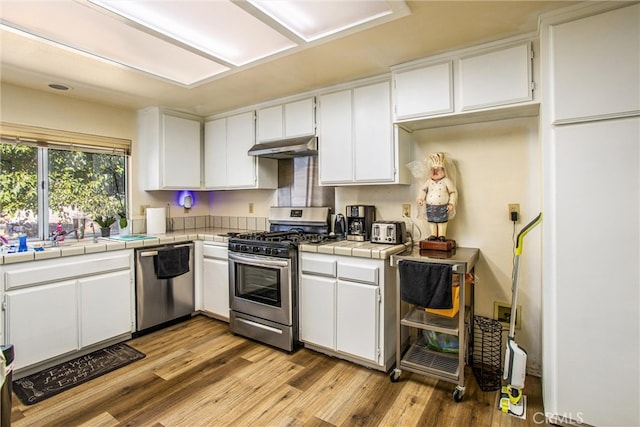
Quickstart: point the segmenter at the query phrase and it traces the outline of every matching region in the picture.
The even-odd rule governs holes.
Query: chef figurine
[[[433,153],[428,156],[429,166],[429,177],[422,187],[417,200],[418,205],[422,206],[426,204],[426,212],[431,234],[427,240],[432,240],[446,241],[447,223],[455,214],[455,208],[457,201],[457,190],[455,184],[447,175],[445,164],[445,157],[444,153]]]

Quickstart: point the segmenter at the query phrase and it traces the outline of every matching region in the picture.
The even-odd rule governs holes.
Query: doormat
[[[14,381],[13,382],[13,390],[24,404],[31,405],[67,390],[85,382],[122,367],[146,356],[142,353],[125,344],[120,343],[88,354]]]

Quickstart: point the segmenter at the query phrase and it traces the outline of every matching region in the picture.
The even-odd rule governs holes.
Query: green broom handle
[[[520,232],[517,237],[517,241],[515,251],[515,255],[518,256],[522,254],[523,246],[523,240],[525,235],[541,222],[542,218],[542,213],[539,213],[537,217],[524,227]]]

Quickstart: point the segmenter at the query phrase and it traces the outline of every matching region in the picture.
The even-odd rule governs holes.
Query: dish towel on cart
[[[441,309],[450,309],[453,307],[452,298],[452,269],[450,265],[445,264],[429,263],[407,260],[401,260],[398,265],[400,280],[401,299],[406,302],[426,308]]]

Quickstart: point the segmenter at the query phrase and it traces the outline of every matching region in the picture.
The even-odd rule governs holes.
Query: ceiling
[[[388,67],[446,51],[520,34],[537,31],[538,15],[574,3],[562,1],[407,1],[409,15],[338,38],[313,43],[222,73],[196,86],[185,86],[47,42],[35,37],[29,37],[0,27],[0,75],[3,82],[99,103],[132,109],[158,105],[206,116],[347,81],[381,74],[390,71]],[[48,87],[53,82],[71,87],[69,91],[60,92]],[[326,7],[337,7],[337,0],[326,0]],[[13,0],[0,0],[0,19],[3,5]],[[70,33],[82,25],[67,27]],[[151,51],[151,60],[158,53]]]

